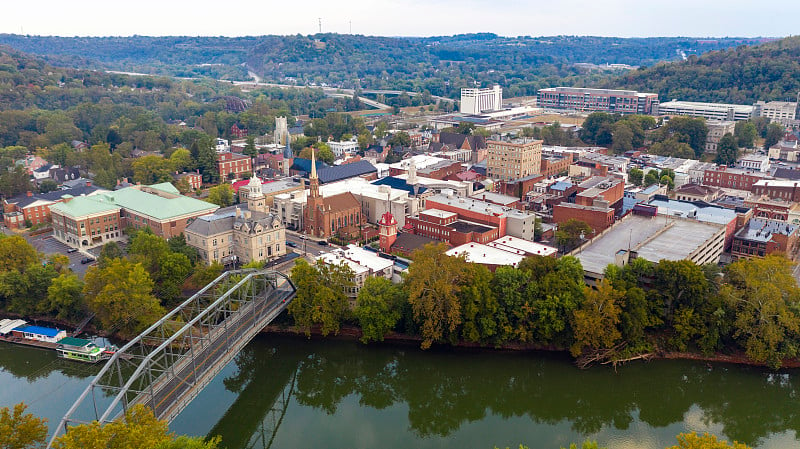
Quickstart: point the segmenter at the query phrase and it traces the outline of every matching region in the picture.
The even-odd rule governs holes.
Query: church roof
[[[357,198],[350,192],[346,192],[340,194],[329,196],[323,198],[323,206],[325,211],[332,210],[330,211],[344,210],[354,208],[361,209],[361,205]]]

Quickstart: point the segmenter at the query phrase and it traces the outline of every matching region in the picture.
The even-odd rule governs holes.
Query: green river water
[[[173,431],[193,435],[221,435],[228,449],[261,448],[486,448],[527,445],[533,448],[555,449],[589,437],[610,448],[661,449],[674,443],[674,435],[686,431],[711,432],[761,448],[800,448],[797,432],[800,427],[800,371],[774,372],[757,368],[683,361],[659,361],[629,364],[619,368],[597,367],[581,371],[565,356],[537,353],[509,353],[440,349],[421,351],[413,347],[382,345],[365,346],[355,342],[322,340],[260,335],[240,353],[170,426]],[[0,343],[0,407],[23,401],[30,405],[29,411],[49,419],[51,431],[100,367],[58,360],[54,352]]]

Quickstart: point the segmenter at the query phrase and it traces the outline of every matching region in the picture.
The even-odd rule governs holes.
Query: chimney
[[[89,181],[86,181],[86,185],[87,187],[91,187],[92,183],[91,180],[87,180]]]
[[[241,209],[238,207],[236,207],[235,210],[235,216],[236,218],[240,218],[241,216]]]

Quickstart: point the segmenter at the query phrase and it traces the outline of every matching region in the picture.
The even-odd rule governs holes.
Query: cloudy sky
[[[275,34],[312,34],[318,31],[318,18],[322,19],[322,32],[353,33],[370,35],[403,36],[446,35],[477,32],[492,32],[503,36],[590,35],[631,37],[636,36],[784,36],[800,33],[795,21],[800,15],[800,0],[775,0],[771,2],[757,2],[753,0],[487,0],[259,0],[137,0],[129,1],[83,0],[71,1],[55,0],[17,1],[5,0],[1,8],[0,32],[68,36],[185,35],[233,36]]]

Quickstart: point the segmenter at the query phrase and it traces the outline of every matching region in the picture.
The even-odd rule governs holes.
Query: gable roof
[[[361,204],[355,196],[350,192],[346,192],[326,197],[323,198],[323,206],[325,210],[339,210],[355,208],[361,209]]]
[[[782,168],[777,168],[774,173],[773,176],[776,178],[791,180],[800,180],[800,170],[796,169]]]
[[[468,148],[472,150],[476,150],[483,149],[487,147],[485,138],[481,136],[444,132],[439,132],[439,142],[443,144],[454,146],[458,148]]]
[[[365,160],[360,160],[355,162],[318,170],[318,176],[320,183],[328,183],[354,177],[370,173],[377,173],[377,168],[367,161]]]
[[[311,171],[311,160],[303,158],[294,158],[291,168],[293,170],[308,173]],[[317,160],[315,164],[318,172],[322,169],[329,167],[327,164],[321,161]]]
[[[31,197],[26,194],[16,196],[7,200],[7,203],[12,204],[16,204],[17,207],[24,208],[38,201],[43,201],[53,203],[59,201],[65,195],[70,195],[74,197],[78,197],[88,195],[102,189],[94,186],[80,185],[71,189],[61,190],[57,190],[41,194],[33,194]]]

